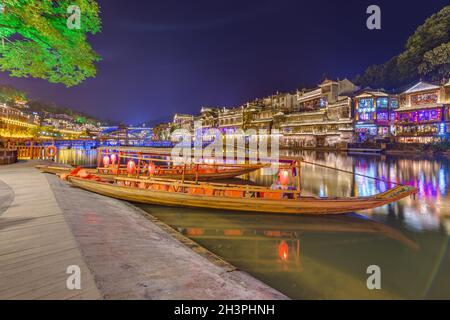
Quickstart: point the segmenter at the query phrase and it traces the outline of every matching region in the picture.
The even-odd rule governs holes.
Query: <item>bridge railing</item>
[[[53,159],[54,157],[48,154],[47,154],[45,146],[17,146],[17,155],[19,159],[37,159],[42,160]]]

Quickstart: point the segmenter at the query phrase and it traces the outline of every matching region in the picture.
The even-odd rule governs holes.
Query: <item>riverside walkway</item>
[[[31,161],[0,167],[0,299],[240,299],[287,299],[282,294],[247,274],[234,268],[194,244],[144,212],[130,204],[71,187],[69,184],[52,175],[43,174],[34,168],[37,162]],[[65,284],[70,274],[66,274],[67,266],[78,265],[81,271],[81,289],[69,290]]]

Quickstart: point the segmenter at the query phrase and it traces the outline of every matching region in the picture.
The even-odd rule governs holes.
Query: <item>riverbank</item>
[[[382,154],[391,155],[416,155],[420,154],[431,155],[437,155],[450,156],[450,149],[437,147],[422,147],[403,145],[395,145],[388,148],[383,149],[371,146],[366,147],[362,146],[357,148],[349,148],[321,147],[291,147],[293,148],[280,147],[280,151],[281,150],[288,152],[313,151],[341,153],[345,154],[350,153]]]
[[[238,270],[179,234],[143,211],[130,204],[74,188],[52,175],[45,175],[33,168],[37,161],[29,161],[0,167],[0,188],[8,191],[3,202],[10,204],[0,208],[0,270],[1,276],[0,299],[240,299],[287,299],[284,295],[245,273]],[[66,285],[66,268],[70,265],[79,265],[81,270],[81,290],[67,290]]]

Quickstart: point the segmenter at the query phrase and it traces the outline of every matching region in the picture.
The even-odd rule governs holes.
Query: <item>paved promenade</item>
[[[51,175],[42,174],[34,168],[35,161],[0,167],[0,299],[287,299],[283,295],[259,281],[225,263],[215,260],[214,256],[191,243],[139,209],[127,203],[77,189]],[[70,265],[78,265],[81,269],[81,290],[67,290],[66,285],[66,268]]]
[[[14,165],[0,166],[0,231],[0,299],[100,299],[101,295],[83,258],[77,242],[65,220],[63,213],[57,203],[46,177],[27,164],[19,163]],[[67,290],[66,281],[69,275],[65,272],[70,265],[76,265],[80,267],[82,276],[82,290]]]

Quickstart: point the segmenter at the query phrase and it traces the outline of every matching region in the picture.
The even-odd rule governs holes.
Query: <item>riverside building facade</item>
[[[25,138],[32,138],[34,133],[33,133],[38,127],[40,123],[40,117],[33,114],[27,114],[16,108],[11,107],[6,104],[0,104],[0,138],[14,138],[18,139]]]
[[[355,105],[354,120],[355,118],[355,127],[356,141],[361,142],[383,140],[390,139],[394,133],[394,115],[399,106],[398,96],[388,94],[382,91],[377,91],[365,90],[354,97]]]
[[[450,81],[441,86],[421,81],[402,93],[400,107],[395,113],[395,131],[396,141],[403,143],[434,143],[444,141],[447,137],[450,116],[449,111],[450,100]]]
[[[276,132],[280,138],[280,147],[292,148],[345,147],[349,143],[360,142],[434,143],[446,140],[450,129],[450,81],[440,84],[419,82],[401,94],[392,94],[381,90],[361,89],[350,81],[345,80],[326,80],[313,89],[307,90],[299,90],[295,93],[279,93],[263,98],[253,100],[238,107],[229,108],[219,107],[203,107],[198,116],[177,114],[168,126],[174,128],[181,128],[194,131],[194,123],[200,123],[203,142],[213,142],[218,133],[232,135],[241,135],[251,129],[256,133],[258,139],[268,138]],[[172,141],[178,141],[182,137],[172,137]]]
[[[352,101],[351,97],[359,88],[347,79],[338,81],[326,80],[315,89],[308,91],[301,91],[297,92],[293,108],[297,111],[288,114],[280,121],[281,135],[280,145],[286,147],[329,147],[344,143],[352,142],[354,137],[354,132],[352,114]]]

